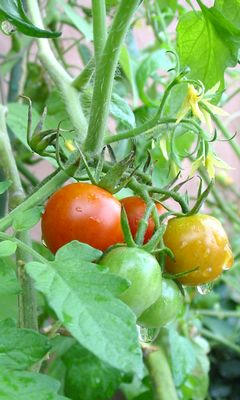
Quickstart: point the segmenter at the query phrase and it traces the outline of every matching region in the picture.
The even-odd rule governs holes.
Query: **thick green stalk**
[[[5,176],[13,182],[9,189],[9,206],[13,208],[22,203],[25,197],[20,178],[15,161],[7,131],[6,122],[6,107],[0,105],[0,159]],[[30,328],[37,330],[38,326],[37,325],[36,300],[32,280],[26,273],[24,269],[25,263],[29,261],[28,255],[24,252],[18,250],[16,254],[18,273],[18,277],[21,289],[21,291],[18,297],[19,311],[19,323],[20,327]],[[18,235],[25,242],[30,243],[29,233],[25,232]]]
[[[87,85],[92,76],[95,65],[94,58],[91,58],[85,67],[77,77],[73,80],[72,85],[74,87],[78,90],[80,91],[82,89]]]
[[[114,79],[115,71],[117,66],[120,50],[130,24],[131,19],[139,4],[140,0],[122,0],[116,14],[108,36],[108,38],[98,65],[96,71],[93,95],[91,108],[89,126],[87,136],[84,147],[89,153],[96,154],[101,151],[103,146],[104,136],[106,129],[110,103]]]
[[[31,278],[27,274],[25,270],[25,264],[31,261],[31,256],[27,253],[25,249],[18,247],[16,252],[17,266],[17,272],[18,280],[21,286],[21,291],[18,297],[18,303],[19,325],[20,328],[27,328],[31,329],[38,330],[37,309],[36,296],[33,282]],[[28,232],[20,232],[17,236],[19,240],[25,243],[31,248],[31,241]]]
[[[19,176],[11,146],[7,131],[6,122],[6,118],[7,108],[0,104],[0,162],[6,178],[12,181],[12,184],[9,189],[9,208],[15,208],[17,204],[19,204],[25,197],[23,189],[21,185],[21,181]]]
[[[92,4],[93,24],[94,42],[95,56],[95,62],[97,66],[99,62],[104,48],[107,37],[106,13],[106,9],[105,0],[92,0]]]
[[[154,386],[155,394],[155,400],[178,400],[178,398],[172,375],[169,364],[164,351],[160,346],[158,350],[149,352],[145,357],[145,363],[147,367]]]
[[[11,241],[15,243],[17,243],[16,244],[20,250],[32,256],[32,257],[40,262],[45,263],[46,261],[46,259],[37,252],[28,244],[15,237],[2,232],[0,232],[0,240],[4,241],[5,240]]]
[[[52,50],[48,39],[37,39],[38,46],[39,50],[39,57],[41,61],[51,77],[53,81],[61,93],[65,106],[71,121],[75,129],[79,136],[79,140],[82,141],[84,140],[87,129],[87,124],[80,102],[78,90],[72,86],[72,79],[62,66],[57,60]],[[27,0],[28,10],[30,14],[32,22],[37,26],[41,28],[44,28],[37,0]]]
[[[12,223],[13,219],[16,215],[21,213],[37,205],[41,204],[59,187],[65,182],[69,179],[68,171],[71,174],[70,170],[74,167],[70,166],[65,172],[61,170],[58,172],[56,174],[53,178],[48,181],[35,192],[31,195],[14,209],[10,213],[0,220],[0,230],[6,230]]]

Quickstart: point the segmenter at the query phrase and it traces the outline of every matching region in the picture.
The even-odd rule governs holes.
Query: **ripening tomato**
[[[178,315],[182,312],[183,308],[184,298],[177,285],[173,280],[169,279],[162,279],[162,292],[158,299],[142,314],[138,320],[139,325],[148,328],[158,328],[163,327],[172,322],[176,319]]]
[[[143,250],[135,247],[127,247],[123,246],[114,248],[109,251],[104,255],[99,264],[108,267],[110,272],[120,276],[130,281],[130,287],[119,296],[121,300],[127,304],[135,313],[138,317],[157,300],[161,292],[161,282],[162,278],[161,269],[155,257]]]
[[[143,218],[146,208],[146,204],[142,198],[136,196],[132,196],[122,199],[121,202],[125,209],[128,218],[129,224],[133,237],[134,238],[136,234],[139,224],[140,220]],[[153,220],[151,216],[148,221],[148,225],[144,238],[144,243],[148,242],[148,241],[152,236],[154,232],[155,225]],[[166,211],[162,205],[158,203],[156,203],[156,207],[159,215],[163,214]]]
[[[42,236],[48,248],[54,253],[62,246],[73,240],[77,240],[81,242],[86,243],[100,250],[105,250],[110,246],[123,241],[123,235],[121,227],[121,207],[120,202],[104,189],[88,183],[73,183],[60,189],[51,196],[47,203],[42,219]]]
[[[231,267],[233,263],[233,257],[227,235],[221,223],[215,218],[208,215],[199,214],[195,215],[177,218],[173,218],[169,221],[163,238],[165,245],[173,251],[176,260],[174,261],[168,257],[166,261],[166,270],[170,273],[175,274],[198,268],[197,270],[178,279],[182,284],[191,286],[200,285],[212,281],[221,275],[222,271]]]

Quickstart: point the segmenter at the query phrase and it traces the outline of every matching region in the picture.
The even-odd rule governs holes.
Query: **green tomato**
[[[152,255],[141,249],[128,247],[119,247],[113,249],[106,253],[100,261],[100,264],[109,268],[110,272],[118,275],[130,281],[130,287],[119,296],[121,300],[127,304],[135,313],[137,317],[139,316],[157,300],[161,291],[161,282],[162,278],[161,273],[161,269],[156,259]]]
[[[157,301],[153,304],[142,314],[138,320],[138,324],[144,327],[149,328],[158,328],[162,327],[171,322],[173,322],[182,311],[183,309],[183,301],[184,299],[176,283],[172,280],[162,278],[162,292]]]

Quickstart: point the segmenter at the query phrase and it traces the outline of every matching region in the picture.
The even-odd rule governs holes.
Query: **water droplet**
[[[197,286],[197,290],[199,294],[204,295],[206,295],[210,293],[213,287],[213,283],[211,283],[213,282],[202,285]]]
[[[181,242],[180,249],[181,249],[187,246],[187,242],[186,241],[182,241],[184,242]]]
[[[156,335],[156,331],[158,331],[154,328],[149,328],[139,327],[139,339],[141,342],[148,343],[152,342]]]
[[[100,223],[100,219],[92,216],[91,216],[88,218],[98,224]]]
[[[89,200],[95,200],[97,198],[95,194],[88,194],[87,197]]]
[[[230,266],[226,264],[225,263],[222,269],[225,271],[229,270],[230,268]]]
[[[80,207],[76,207],[76,211],[78,212],[82,212],[82,208]]]
[[[100,378],[97,377],[95,380],[95,383],[98,384],[100,383]]]

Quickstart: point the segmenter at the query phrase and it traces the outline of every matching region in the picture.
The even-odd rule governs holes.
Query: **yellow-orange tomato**
[[[168,223],[164,236],[164,244],[173,251],[176,260],[174,261],[168,257],[166,261],[166,269],[169,273],[174,274],[180,273],[197,268],[197,270],[178,279],[182,284],[191,286],[204,284],[213,280],[220,276],[223,270],[228,269],[233,265],[233,257],[227,235],[221,223],[215,218],[208,215],[198,214],[195,215],[171,219]]]

